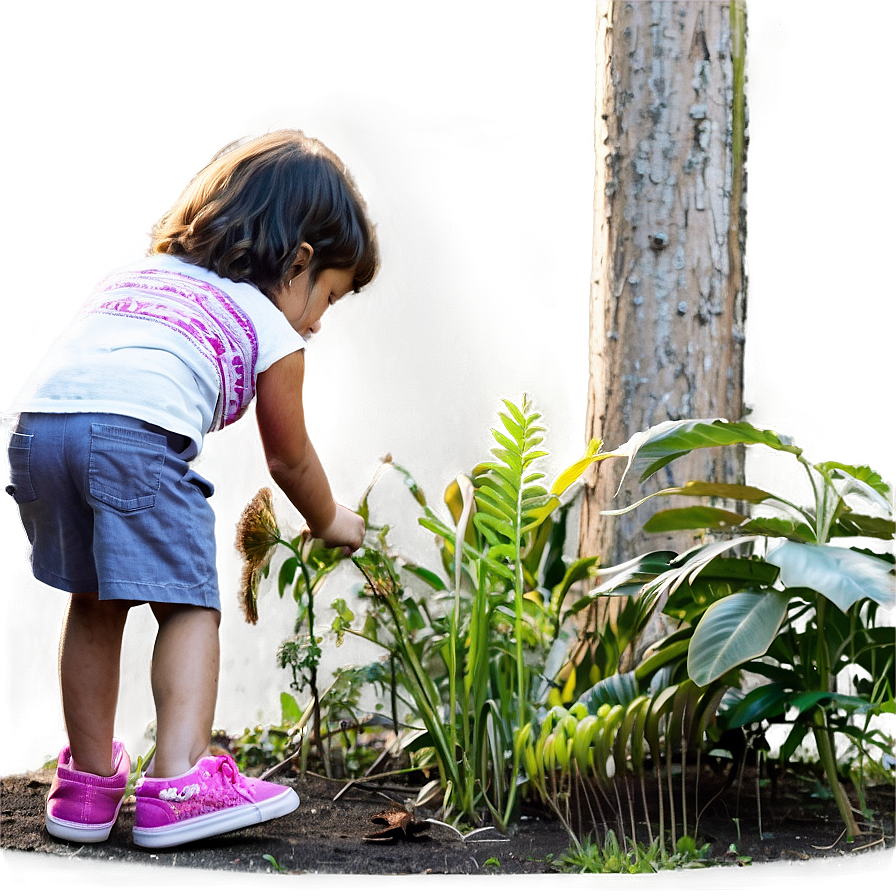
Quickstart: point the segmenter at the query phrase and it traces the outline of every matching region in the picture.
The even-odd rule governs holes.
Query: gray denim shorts
[[[132,418],[107,414],[22,414],[9,439],[8,450],[11,482],[6,491],[15,499],[32,549],[31,564],[36,579],[67,592],[98,592],[100,599],[189,604],[220,609],[217,577],[213,511],[208,501],[214,490],[213,485],[193,471],[184,457],[189,451],[189,439]]]

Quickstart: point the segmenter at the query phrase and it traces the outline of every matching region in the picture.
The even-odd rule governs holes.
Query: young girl
[[[130,607],[147,602],[159,625],[150,669],[158,730],[153,765],[137,786],[134,843],[151,848],[171,846],[285,815],[300,804],[293,789],[242,776],[230,758],[210,755],[210,738],[217,693],[220,605],[215,564],[213,486],[190,468],[207,434],[239,419],[255,396],[258,425],[271,475],[319,539],[352,552],[361,545],[365,526],[360,516],[337,504],[305,427],[302,403],[305,338],[318,331],[326,308],[372,281],[378,266],[377,244],[363,201],[340,160],[322,144],[296,131],[282,131],[224,149],[192,182],[154,228],[148,257],[103,279],[20,394],[12,410],[21,416],[9,442],[10,487],[32,546],[32,569],[37,579],[71,594],[59,649],[62,707],[68,736],[47,801],[46,826],[52,835],[84,843],[106,839],[118,815],[130,769],[123,743],[113,738],[123,629]]]

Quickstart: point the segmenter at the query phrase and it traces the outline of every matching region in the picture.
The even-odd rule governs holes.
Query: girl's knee
[[[181,624],[219,627],[221,619],[221,613],[217,609],[192,605],[152,602],[150,607],[159,625],[163,625],[174,620]]]
[[[99,622],[103,622],[111,624],[123,624],[127,617],[129,610],[134,606],[136,602],[117,600],[100,600],[98,593],[94,592],[78,592],[72,593],[69,605],[69,612]]]

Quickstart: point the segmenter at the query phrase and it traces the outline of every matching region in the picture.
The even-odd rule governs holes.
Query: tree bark
[[[690,418],[739,419],[743,414],[743,352],[746,293],[744,257],[746,123],[743,68],[746,24],[743,3],[697,2],[644,2],[600,3],[597,22],[596,159],[594,245],[590,321],[590,375],[586,436],[603,439],[605,448],[616,448],[635,433],[665,420]],[[743,452],[737,448],[697,452],[674,463],[642,486],[628,479],[616,496],[623,461],[604,462],[586,483],[580,533],[581,556],[598,555],[606,567],[650,550],[687,548],[665,536],[647,536],[640,530],[647,517],[670,504],[651,501],[632,513],[602,518],[602,510],[624,506],[660,488],[697,479],[743,482]]]

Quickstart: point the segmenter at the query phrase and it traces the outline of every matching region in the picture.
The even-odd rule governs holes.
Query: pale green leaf
[[[646,496],[638,501],[624,508],[602,511],[603,515],[621,515],[626,514],[653,498],[675,496],[698,497],[717,497],[757,504],[770,499],[779,500],[775,495],[761,489],[745,485],[699,481],[690,481],[685,486],[666,488]]]
[[[496,516],[504,518],[508,520],[513,520],[516,515],[516,508],[510,505],[505,498],[494,490],[485,485],[481,485],[477,490],[476,502],[477,506],[480,510],[492,512]]]
[[[491,432],[496,441],[504,447],[509,452],[517,455],[521,453],[520,448],[513,440],[503,433],[496,429],[492,429]]]
[[[516,538],[516,534],[513,528],[505,521],[485,512],[479,512],[474,514],[474,522],[477,524],[484,524],[496,532],[503,535],[512,541]]]
[[[760,430],[747,423],[733,423],[719,419],[692,419],[679,421],[666,421],[647,430],[637,433],[613,452],[613,456],[628,457],[628,462],[619,486],[630,471],[635,472],[641,482],[677,458],[697,449],[719,447],[737,444],[761,444],[774,449],[800,455],[802,450],[793,444],[789,438],[769,430]]]
[[[745,662],[765,654],[777,634],[786,614],[788,603],[787,594],[769,589],[769,591],[744,591],[722,599],[711,605],[702,617],[692,636],[687,661],[688,674],[697,685],[704,686]]]
[[[525,428],[526,424],[526,419],[521,410],[514,405],[513,403],[506,399],[502,399],[504,404],[519,426]]]
[[[744,515],[716,507],[698,505],[687,507],[666,509],[655,514],[644,523],[644,532],[654,533],[698,529],[734,529],[747,519]]]
[[[845,612],[857,601],[867,597],[886,608],[894,607],[894,565],[884,560],[852,549],[827,545],[812,545],[786,541],[768,553],[767,560],[780,568],[782,581],[786,587],[805,587],[822,594]]]

